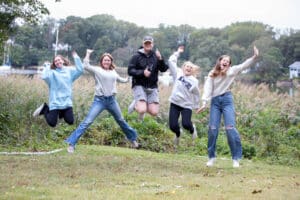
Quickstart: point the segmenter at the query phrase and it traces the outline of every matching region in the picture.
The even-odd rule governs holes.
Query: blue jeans
[[[232,159],[237,160],[242,159],[242,147],[240,137],[238,132],[236,128],[235,119],[235,111],[233,99],[231,92],[227,92],[223,94],[212,98],[210,110],[210,114],[208,134],[208,158],[215,158],[216,156],[215,152],[216,148],[216,143],[219,131],[219,128],[221,120],[221,115],[223,114],[226,133],[229,146],[231,151]]]
[[[114,118],[121,128],[124,133],[125,133],[128,140],[133,141],[137,139],[137,134],[135,130],[127,124],[127,123],[122,116],[120,108],[115,98],[115,96],[107,96],[109,97],[101,96],[96,96],[94,97],[94,101],[92,104],[88,114],[84,120],[77,128],[65,141],[67,143],[73,146],[75,146],[80,137],[93,122],[98,115],[104,110],[106,109]]]

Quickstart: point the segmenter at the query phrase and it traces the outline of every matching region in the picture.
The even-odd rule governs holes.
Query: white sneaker
[[[67,149],[68,153],[74,153],[75,149],[75,147],[71,145],[69,145]]]
[[[173,143],[174,142],[175,147],[179,146],[180,141],[180,137],[175,136],[174,139]]]
[[[129,106],[128,109],[128,114],[131,114],[135,109],[135,103],[136,103],[134,99]]]
[[[214,158],[210,158],[206,164],[207,167],[212,167],[213,166],[216,159]]]
[[[139,145],[137,141],[135,140],[131,142],[132,146],[132,148],[138,149],[139,147]]]
[[[235,168],[239,168],[240,167],[239,162],[238,160],[233,160],[233,167]]]
[[[41,105],[34,111],[33,116],[34,117],[35,117],[39,116],[45,105],[45,103],[44,103]]]
[[[198,137],[196,128],[195,124],[193,124],[194,130],[193,134],[192,135],[192,140],[194,140]]]

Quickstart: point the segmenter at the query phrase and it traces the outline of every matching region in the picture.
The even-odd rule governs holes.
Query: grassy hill
[[[195,199],[300,199],[300,168],[275,165],[270,165],[257,161],[242,160],[240,169],[233,168],[230,158],[218,158],[216,165],[211,168],[205,167],[206,157],[181,154],[156,153],[147,151],[116,147],[88,145],[78,145],[75,154],[68,154],[65,149],[58,153],[47,155],[22,155],[0,155],[0,199],[109,199],[137,199],[141,200],[170,199],[174,200]]]

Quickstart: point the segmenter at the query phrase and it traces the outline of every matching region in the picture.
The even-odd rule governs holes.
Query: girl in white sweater
[[[233,162],[233,167],[239,167],[239,161],[242,157],[242,148],[239,133],[236,128],[235,119],[235,111],[232,93],[231,94],[230,87],[234,80],[237,75],[242,71],[254,64],[257,57],[258,57],[259,53],[258,49],[254,45],[254,52],[253,56],[241,64],[237,65],[231,67],[231,61],[230,56],[226,55],[219,57],[214,68],[210,72],[205,82],[204,87],[204,92],[202,96],[202,100],[203,102],[202,107],[198,109],[197,113],[204,111],[208,106],[208,102],[211,101],[210,112],[209,126],[208,135],[208,155],[209,159],[206,166],[213,166],[215,161],[216,153],[215,155],[217,137],[218,137],[219,128],[221,120],[221,115],[223,115],[224,119],[225,128],[232,156]]]
[[[84,120],[73,132],[65,141],[65,142],[69,144],[68,151],[69,153],[73,153],[77,142],[82,135],[95,119],[103,110],[107,110],[114,118],[125,134],[127,138],[132,144],[132,148],[138,148],[137,138],[137,134],[136,130],[131,127],[124,119],[122,115],[121,110],[117,101],[115,97],[117,91],[116,86],[116,81],[125,82],[129,80],[119,76],[115,70],[115,65],[113,62],[113,57],[108,53],[104,53],[100,58],[100,66],[91,66],[89,63],[89,57],[93,50],[87,50],[86,56],[84,60],[84,68],[93,75],[96,83],[95,88],[95,93],[94,100],[89,111],[89,112]]]

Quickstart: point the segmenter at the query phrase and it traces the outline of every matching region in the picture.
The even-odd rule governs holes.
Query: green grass
[[[39,156],[0,155],[0,199],[109,199],[137,199],[141,200],[170,199],[174,200],[193,199],[300,199],[300,172],[299,167],[291,167],[266,164],[262,162],[245,160],[241,160],[241,167],[237,169],[232,168],[231,159],[218,159],[215,167],[209,168],[205,167],[206,158],[204,157],[181,154],[156,153],[148,151],[106,146],[78,145],[74,154],[69,154],[64,150],[55,154]]]

